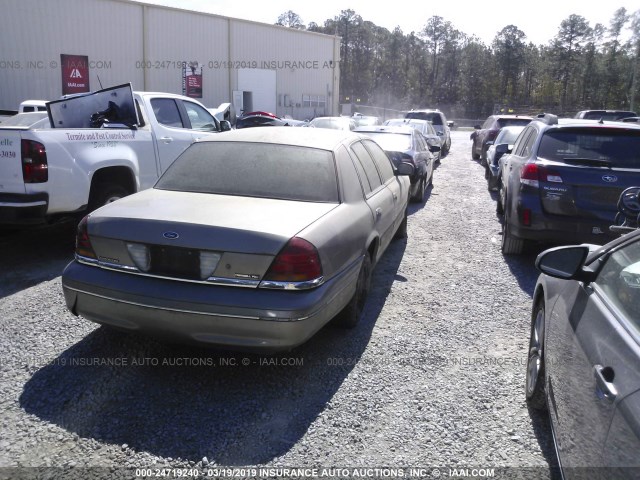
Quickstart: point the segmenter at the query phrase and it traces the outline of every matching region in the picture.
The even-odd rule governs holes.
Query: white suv
[[[438,135],[441,137],[442,147],[441,156],[448,154],[451,144],[450,129],[448,125],[446,117],[443,112],[437,109],[422,109],[418,110],[412,110],[406,113],[405,118],[410,119],[418,119],[430,121]]]

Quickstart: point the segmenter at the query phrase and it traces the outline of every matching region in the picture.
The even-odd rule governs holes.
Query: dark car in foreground
[[[502,243],[502,251],[506,254],[520,254],[529,241],[561,243],[605,243],[614,237],[608,228],[615,220],[618,199],[624,188],[638,184],[640,176],[640,124],[573,119],[559,119],[553,115],[544,115],[531,122],[519,136],[511,153],[500,158],[502,172],[497,203],[497,213],[504,213]]]
[[[239,129],[264,126],[291,126],[288,121],[268,112],[257,111],[255,112],[249,112],[237,118],[235,128]]]
[[[553,248],[540,254],[535,263],[541,272],[534,291],[526,375],[526,400],[532,408],[548,412],[557,454],[564,478],[597,479],[640,479],[640,344],[640,230],[602,246],[584,245]]]
[[[487,158],[485,169],[485,178],[488,183],[488,190],[493,191],[498,189],[501,174],[499,161],[502,156],[512,150],[515,141],[520,133],[524,130],[524,126],[508,126],[500,129],[494,141],[488,141]]]
[[[415,173],[411,177],[410,197],[412,201],[420,203],[424,202],[426,189],[432,185],[433,180],[434,160],[432,152],[439,152],[439,147],[429,147],[421,133],[411,126],[371,126],[355,128],[355,132],[367,135],[379,144],[389,156],[396,166],[406,161],[415,167]]]
[[[486,166],[486,154],[489,147],[489,142],[494,141],[497,136],[501,128],[508,126],[526,126],[532,119],[532,117],[520,115],[501,115],[492,115],[488,117],[482,125],[475,125],[470,137],[472,141],[471,154],[474,160],[481,160],[481,165]]]
[[[154,187],[112,203],[93,212],[79,224],[75,260],[66,267],[61,280],[68,310],[93,321],[129,331],[140,331],[178,341],[262,351],[288,350],[302,343],[336,316],[336,322],[354,328],[361,315],[371,280],[371,271],[394,237],[406,237],[409,178],[415,167],[405,162],[395,168],[383,150],[372,139],[349,132],[309,128],[272,127],[237,130],[218,137],[223,141],[199,141],[191,145],[165,172]]]

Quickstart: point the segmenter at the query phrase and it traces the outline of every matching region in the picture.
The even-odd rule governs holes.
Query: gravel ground
[[[271,357],[165,345],[142,337],[110,331],[67,313],[58,274],[72,255],[73,231],[66,225],[0,235],[0,468],[0,478],[135,478],[135,473],[120,468],[220,468],[225,467],[368,468],[425,468],[423,477],[453,476],[465,469],[495,469],[494,478],[553,478],[554,462],[553,444],[545,418],[527,409],[523,390],[532,292],[537,275],[533,266],[536,251],[519,258],[504,258],[500,251],[500,225],[479,164],[471,160],[468,132],[456,131],[450,154],[441,161],[425,205],[411,205],[407,241],[395,241],[374,270],[373,287],[362,322],[356,330],[345,331],[329,326],[295,351]],[[266,476],[288,476],[286,471],[270,471]],[[396,471],[368,472],[385,478]],[[221,478],[226,471],[210,470]]]

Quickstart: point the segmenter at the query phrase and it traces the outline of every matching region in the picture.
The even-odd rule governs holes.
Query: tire
[[[496,212],[499,216],[504,214],[504,208],[503,201],[504,191],[500,181],[498,187],[498,196],[496,206]]]
[[[419,182],[418,189],[415,195],[411,197],[411,202],[416,203],[423,203],[424,201],[424,197],[426,188],[425,183],[425,179],[421,178]]]
[[[93,187],[90,198],[89,205],[89,210],[92,211],[105,205],[120,199],[130,194],[124,187],[117,184],[111,183],[99,183]]]
[[[368,253],[365,253],[357,280],[356,289],[353,296],[345,307],[336,317],[336,325],[341,327],[350,329],[356,327],[359,322],[362,315],[371,284],[371,261]]]
[[[480,165],[486,168],[488,168],[487,158],[486,157],[486,153],[480,156]]]
[[[480,155],[476,153],[475,154],[475,149],[473,144],[472,143],[471,151],[472,159],[474,160],[478,160],[480,159]]]
[[[501,250],[503,254],[508,255],[519,255],[523,253],[525,245],[525,240],[518,238],[514,237],[510,232],[509,221],[509,216],[505,207],[505,213],[502,225],[502,233]]]
[[[536,304],[532,312],[530,338],[526,371],[525,390],[527,403],[533,408],[537,410],[547,410],[545,387],[544,338],[545,322],[545,311],[544,302],[541,298]]]
[[[408,218],[408,214],[407,210],[405,210],[404,217],[395,234],[393,238],[396,239],[403,239],[407,238],[408,234],[407,228]]]

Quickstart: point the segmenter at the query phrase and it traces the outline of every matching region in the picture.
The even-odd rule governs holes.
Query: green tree
[[[302,30],[306,29],[304,23],[299,15],[291,10],[288,10],[279,16],[277,20],[276,25],[278,25],[296,29],[300,29]]]

